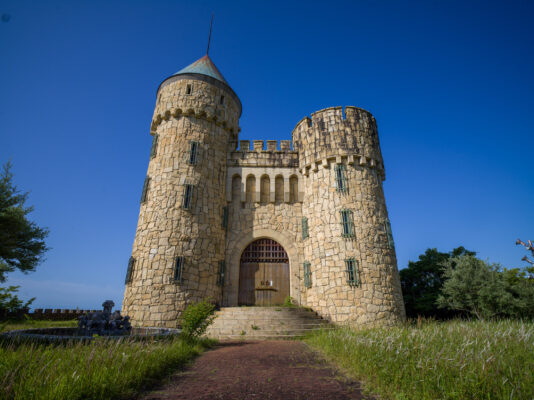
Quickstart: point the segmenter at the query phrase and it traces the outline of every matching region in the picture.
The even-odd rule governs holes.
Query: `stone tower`
[[[355,107],[334,107],[318,111],[300,121],[292,132],[293,142],[268,140],[265,149],[263,140],[238,140],[241,102],[207,55],[167,79],[159,86],[151,130],[153,141],[147,175],[142,193],[139,220],[126,277],[123,312],[130,316],[134,325],[175,327],[184,308],[192,302],[208,298],[223,307],[246,305],[278,305],[289,299],[301,305],[310,307],[322,317],[333,322],[360,325],[389,324],[404,320],[405,316],[392,232],[382,186],[385,175],[375,119],[369,112]]]
[[[349,322],[358,324],[381,323],[404,319],[404,309],[393,241],[382,185],[385,175],[375,119],[368,111],[354,107],[345,107],[345,117],[341,106],[318,111],[300,121],[293,131],[293,143],[299,155],[299,168],[303,176],[304,197],[301,211],[309,226],[309,237],[304,241],[303,256],[309,263],[309,271],[312,281],[305,294],[306,305],[337,322]]]
[[[153,141],[147,175],[143,188],[139,219],[126,279],[123,309],[133,320],[146,326],[176,326],[177,317],[186,304],[208,298],[221,302],[221,287],[217,282],[220,263],[225,259],[225,230],[220,222],[226,203],[226,156],[229,148],[235,148],[241,112],[241,102],[207,55],[163,81],[159,87],[151,130]]]

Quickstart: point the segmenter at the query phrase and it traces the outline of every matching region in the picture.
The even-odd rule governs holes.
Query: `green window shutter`
[[[147,198],[150,181],[151,178],[147,176],[145,179],[143,187],[141,199],[141,203],[143,203],[147,201]]]
[[[356,287],[360,286],[360,282],[358,272],[358,261],[354,258],[345,259],[346,272],[347,276],[347,283],[352,287]]]
[[[197,163],[199,143],[195,141],[191,141],[190,144],[189,164],[194,165]]]
[[[223,208],[222,219],[222,226],[227,232],[228,226],[229,210],[228,206],[224,206]]]
[[[225,261],[219,261],[219,267],[217,281],[217,285],[220,286],[224,286],[225,278]]]
[[[346,193],[348,192],[348,188],[346,176],[346,172],[345,165],[343,164],[336,164],[335,167],[336,189],[339,192]]]
[[[153,137],[152,145],[150,154],[150,158],[154,158],[157,154],[157,149],[159,137],[160,136],[156,133]]]
[[[130,283],[132,279],[134,266],[135,262],[135,258],[134,257],[130,257],[128,264],[127,271],[125,279],[125,284],[126,284]]]
[[[354,225],[353,218],[353,214],[351,210],[345,209],[340,211],[341,220],[342,228],[342,236],[345,238],[350,238],[354,239],[356,238]]]
[[[182,256],[177,256],[174,263],[173,270],[173,281],[176,283],[181,284],[183,279],[184,257]]]
[[[304,277],[304,285],[306,288],[310,288],[312,286],[311,277],[311,269],[310,271],[311,264],[307,261],[303,263]]]
[[[394,248],[394,243],[391,226],[389,219],[386,219],[385,226],[388,242],[388,244],[390,248]]]
[[[182,208],[189,210],[192,208],[193,193],[194,187],[192,184],[186,184],[184,188],[184,192],[182,204]]]
[[[303,217],[302,220],[302,238],[305,239],[308,237],[309,237],[308,224],[308,219],[305,217]]]

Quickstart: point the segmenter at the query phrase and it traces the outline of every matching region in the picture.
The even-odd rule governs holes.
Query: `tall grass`
[[[109,340],[95,340],[89,344],[73,343],[66,345],[52,345],[4,343],[0,348],[0,399],[18,399],[22,400],[41,399],[67,400],[84,399],[117,399],[130,398],[140,391],[151,386],[159,380],[185,364],[211,343],[207,341],[187,343],[178,338],[157,340],[135,341],[131,339]]]
[[[424,322],[415,326],[408,325],[389,328],[376,328],[358,331],[347,328],[321,331],[307,338],[306,343],[322,352],[354,377],[362,380],[368,390],[378,394],[384,399],[451,400],[484,399],[534,399],[534,324],[520,321],[505,321],[489,322],[456,320],[448,322]]]

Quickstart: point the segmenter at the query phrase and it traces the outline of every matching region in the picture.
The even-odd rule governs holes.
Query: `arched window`
[[[279,175],[275,177],[275,202],[278,203],[282,203],[284,200],[284,181],[283,176]]]
[[[240,202],[241,196],[241,178],[242,177],[237,174],[233,176],[232,181],[232,200],[235,204],[236,203]]]
[[[298,178],[294,175],[292,175],[289,180],[290,188],[289,195],[290,193],[290,200],[289,198],[290,203],[293,203],[298,201]]]
[[[249,175],[246,180],[246,201],[249,202],[253,202],[255,201],[256,183],[256,179],[254,175]]]
[[[265,175],[264,174],[261,178],[260,195],[260,202],[263,203],[268,203],[270,199],[270,180],[269,176]]]

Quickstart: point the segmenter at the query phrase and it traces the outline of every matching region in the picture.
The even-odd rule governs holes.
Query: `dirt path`
[[[319,399],[323,400],[336,399],[370,399],[362,396],[357,382],[346,380],[324,361],[320,359],[302,343],[297,341],[267,341],[263,342],[244,342],[222,343],[213,350],[207,352],[197,359],[190,369],[172,376],[168,384],[144,396],[142,400],[184,399],[193,400],[230,399],[234,400],[249,399],[292,400],[296,399],[309,400]]]

